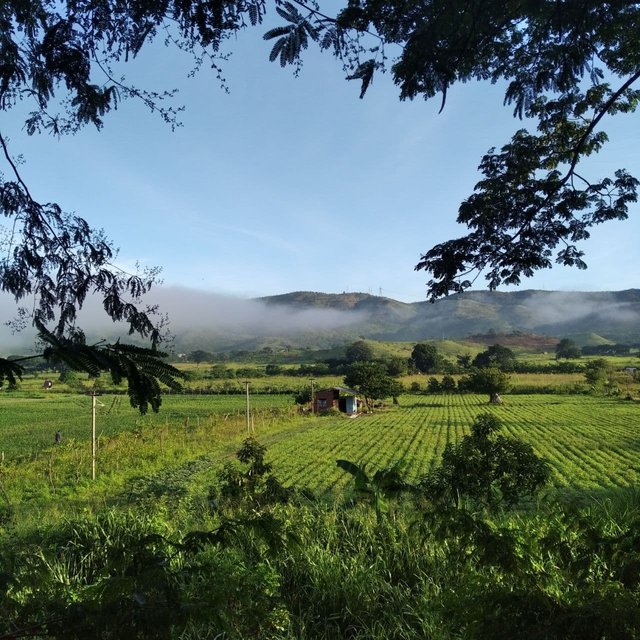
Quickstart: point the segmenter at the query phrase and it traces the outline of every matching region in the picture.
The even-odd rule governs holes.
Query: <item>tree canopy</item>
[[[489,402],[492,404],[501,404],[500,394],[506,393],[511,387],[509,375],[497,368],[493,367],[475,369],[469,376],[467,384],[468,388],[478,393],[485,393],[489,395]]]
[[[373,360],[374,356],[373,347],[363,340],[358,340],[347,347],[345,351],[345,361],[349,364],[360,361],[363,362]]]
[[[608,384],[611,372],[611,368],[606,359],[602,358],[598,358],[588,362],[585,367],[585,371],[584,373],[586,382],[594,389],[599,389]]]
[[[457,507],[461,499],[469,499],[490,508],[502,503],[512,507],[525,497],[534,495],[550,478],[550,468],[545,461],[536,456],[531,445],[514,438],[496,435],[502,424],[496,416],[485,413],[477,416],[471,427],[471,434],[464,436],[458,444],[448,443],[443,453],[441,465],[423,479],[422,485],[433,500],[452,501]]]
[[[434,345],[425,343],[417,343],[413,349],[410,358],[411,363],[416,370],[421,373],[427,373],[435,370],[439,360],[439,355],[437,349]]]
[[[383,399],[390,396],[396,396],[402,393],[402,388],[401,383],[394,379],[388,374],[386,366],[380,362],[368,362],[361,361],[350,364],[348,367],[344,379],[345,385],[355,389],[361,393],[364,397],[366,405],[370,410],[373,406],[373,401]]]
[[[516,359],[514,352],[510,348],[496,344],[489,347],[484,351],[478,354],[472,361],[472,366],[479,368],[496,367],[502,370],[509,371],[513,369]]]
[[[443,109],[450,86],[476,79],[505,85],[505,101],[524,122],[509,141],[489,150],[480,163],[481,180],[458,210],[458,221],[468,227],[468,235],[429,248],[415,267],[429,274],[428,294],[431,299],[467,289],[482,272],[490,288],[516,283],[555,262],[582,268],[586,266],[579,242],[589,237],[591,228],[609,220],[626,218],[637,197],[638,181],[622,168],[607,176],[592,175],[580,164],[608,141],[601,127],[607,117],[635,110],[640,94],[634,86],[640,77],[640,49],[637,45],[638,3],[561,0],[533,2],[485,0],[425,0],[421,2],[350,0],[334,14],[323,10],[322,2],[298,0],[231,0],[224,2],[66,0],[61,2],[8,0],[0,8],[0,110],[21,109],[27,133],[69,134],[90,123],[100,129],[106,116],[126,97],[139,100],[174,126],[180,107],[172,101],[172,93],[130,85],[123,75],[123,67],[155,39],[193,56],[195,68],[208,64],[219,74],[232,37],[243,28],[260,26],[271,9],[280,23],[262,34],[273,43],[269,60],[300,70],[303,53],[312,43],[336,56],[349,79],[359,83],[362,98],[376,75],[389,70],[402,100],[440,96]],[[88,295],[101,297],[106,314],[157,345],[161,337],[160,325],[140,299],[153,283],[155,274],[127,274],[113,266],[114,249],[108,239],[79,216],[65,214],[60,204],[36,202],[20,174],[6,135],[0,130],[0,145],[7,172],[0,177],[0,210],[12,229],[0,262],[0,287],[23,305],[22,319],[50,332],[58,340],[72,338],[78,311]],[[0,363],[4,376],[19,374],[20,364]]]
[[[582,353],[580,347],[572,340],[568,338],[562,338],[555,348],[556,359],[576,359],[581,357]]]

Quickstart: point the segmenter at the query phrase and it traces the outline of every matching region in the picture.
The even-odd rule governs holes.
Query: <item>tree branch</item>
[[[35,203],[26,184],[23,180],[18,170],[16,165],[10,155],[8,149],[6,142],[4,138],[0,132],[0,143],[3,149],[4,155],[7,161],[10,165],[16,178],[24,190],[30,202]]]
[[[34,200],[26,184],[22,178],[14,162],[9,153],[5,139],[0,132],[0,145],[2,146],[5,158],[10,165],[19,183],[23,189],[31,205],[36,209],[37,209],[41,206]],[[47,228],[58,243],[61,246],[58,236],[45,217],[40,214],[39,211],[34,211],[38,218],[41,224]],[[65,249],[66,254],[70,256],[69,252]]]
[[[607,112],[630,86],[640,78],[640,69],[634,74],[614,93],[610,97],[593,119],[586,130],[578,141],[574,149],[571,164],[567,173],[561,181],[560,186],[564,185],[572,175],[579,160],[581,151],[588,138],[594,130],[597,125]]]

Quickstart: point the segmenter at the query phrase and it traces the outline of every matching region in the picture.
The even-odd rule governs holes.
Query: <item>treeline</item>
[[[292,363],[293,350],[279,351],[266,347],[258,351],[237,350],[230,352],[208,352],[200,350],[191,352],[185,359],[197,363],[212,363],[212,367],[201,377],[214,379],[255,378],[283,375],[304,377],[330,375],[345,375],[349,366],[355,362],[379,362],[385,365],[389,375],[396,376],[416,373],[463,374],[472,368],[497,367],[506,372],[551,374],[556,373],[584,373],[584,364],[580,363],[581,356],[628,356],[640,350],[640,344],[630,344],[596,345],[580,347],[571,339],[563,338],[555,347],[555,362],[540,363],[519,360],[510,348],[496,343],[474,357],[470,354],[457,355],[454,361],[439,353],[436,346],[430,343],[417,343],[408,358],[377,354],[369,341],[359,340],[345,347],[341,356],[338,349],[327,352],[317,352],[317,361],[305,363]],[[246,362],[250,365],[238,367],[228,366],[227,362]],[[298,349],[295,353],[300,360],[301,354]]]
[[[640,351],[640,343],[630,344],[616,344],[610,345],[597,345],[583,346],[581,349],[583,355],[614,356],[624,356],[629,355],[633,352],[636,353]]]
[[[339,360],[326,361],[315,364],[301,364],[297,366],[285,366],[274,364],[268,364],[263,367],[239,367],[235,368],[222,364],[214,364],[202,377],[206,379],[214,379],[218,380],[223,379],[260,378],[286,375],[287,376],[308,377],[312,376],[343,375],[346,367],[346,362]]]

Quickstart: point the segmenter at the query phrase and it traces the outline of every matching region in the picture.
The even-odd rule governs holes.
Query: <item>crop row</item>
[[[554,487],[568,491],[589,491],[596,493],[611,487],[640,483],[640,405],[623,400],[580,396],[522,395],[507,397],[504,406],[489,406],[484,395],[403,396],[399,405],[352,419],[341,416],[300,418],[288,421],[295,409],[289,396],[251,396],[252,424],[258,438],[266,444],[276,473],[285,484],[303,486],[322,492],[338,489],[347,485],[351,478],[336,466],[336,459],[346,459],[365,465],[370,473],[403,459],[408,480],[415,481],[437,466],[447,443],[459,441],[469,430],[475,416],[489,410],[502,419],[504,434],[530,443],[538,454],[546,459],[552,468]],[[122,432],[138,434],[138,441],[152,444],[167,433],[183,430],[185,451],[191,442],[204,452],[214,453],[222,442],[238,442],[244,432],[245,396],[172,396],[165,398],[160,414],[141,417],[126,404],[126,398],[103,396],[97,409],[97,432],[105,436],[114,436]],[[61,429],[64,439],[88,440],[90,433],[90,399],[58,394],[34,399],[2,397],[0,401],[0,448],[9,459],[26,458],[52,446],[55,430]],[[118,459],[118,468],[135,463],[136,451]]]
[[[406,462],[405,470],[409,479],[416,480],[436,466],[447,443],[457,441],[468,432],[473,420],[481,411],[491,411],[502,419],[504,434],[529,442],[537,453],[550,463],[555,488],[595,492],[616,486],[628,486],[640,482],[640,406],[624,401],[589,397],[511,396],[503,406],[490,407],[483,396],[442,395],[419,401],[405,397],[401,406],[388,411],[352,420],[328,418],[317,421],[317,426],[300,434],[292,433],[269,450],[282,480],[288,484],[304,484],[318,490],[344,486],[350,480],[334,463],[339,457],[363,464],[372,472],[403,458]]]

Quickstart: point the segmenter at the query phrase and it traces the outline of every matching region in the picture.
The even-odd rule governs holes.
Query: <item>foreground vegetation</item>
[[[348,485],[331,499],[282,483],[277,462],[252,438],[239,447],[236,463],[219,447],[216,454],[192,456],[188,464],[164,465],[154,473],[130,476],[117,493],[100,486],[93,494],[112,497],[55,520],[51,512],[28,525],[7,508],[0,543],[2,578],[0,634],[6,638],[177,638],[364,639],[455,638],[634,639],[640,628],[640,569],[637,531],[640,524],[640,494],[631,487],[616,489],[582,506],[549,496],[511,506],[521,493],[527,469],[511,463],[513,484],[505,485],[499,467],[484,465],[487,437],[476,431],[465,447],[452,448],[430,472],[408,483],[400,464],[367,476],[360,465],[341,460],[340,470]],[[538,467],[528,448],[516,447],[519,459]],[[484,414],[474,425],[497,424],[494,414]],[[526,491],[533,491],[546,476],[538,472]],[[448,476],[445,465],[457,457],[455,474]],[[274,445],[287,442],[276,433],[270,432]],[[445,483],[456,482],[455,502]],[[178,436],[164,442],[176,452]],[[310,432],[323,432],[319,417]],[[505,501],[507,485],[517,492]],[[471,484],[458,482],[460,476],[470,478]],[[74,502],[61,492],[59,499]],[[432,491],[437,484],[446,491]]]
[[[142,416],[130,407],[125,396],[103,390],[97,401],[97,479],[91,482],[91,387],[96,381],[72,380],[45,392],[41,377],[25,378],[21,388],[1,395],[0,430],[0,638],[151,638],[378,639],[541,638],[634,639],[640,630],[639,457],[637,385],[617,395],[604,395],[605,387],[588,387],[582,374],[539,375],[515,373],[513,392],[502,405],[488,406],[486,394],[428,392],[444,385],[444,376],[411,375],[403,380],[406,390],[417,384],[416,392],[399,396],[399,402],[353,419],[337,414],[317,416],[298,411],[292,397],[251,385],[249,422],[244,394],[201,392],[164,396],[162,413]],[[515,472],[515,501],[503,501],[507,485],[466,495],[470,484],[447,485],[471,468],[472,485],[485,476],[466,461],[475,459],[474,448],[451,446],[464,442],[480,415],[502,421],[501,434],[519,445],[499,448],[514,464],[537,454],[543,462],[533,484]],[[329,377],[316,380],[318,386],[340,382]],[[548,476],[548,482],[534,497],[532,489]],[[62,443],[54,445],[54,432],[62,431]],[[296,388],[308,388],[309,380],[301,379]]]

